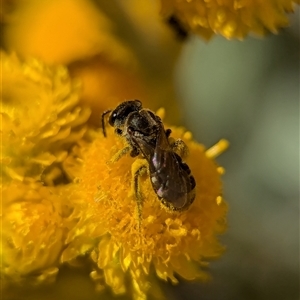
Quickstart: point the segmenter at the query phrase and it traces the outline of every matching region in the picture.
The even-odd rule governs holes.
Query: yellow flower
[[[258,0],[226,0],[222,1],[216,0],[207,1],[201,0],[161,0],[162,5],[161,10],[162,15],[166,17],[175,16],[182,24],[186,29],[196,33],[208,40],[215,34],[219,34],[229,39],[235,38],[242,39],[249,33],[253,33],[261,36],[268,32],[277,33],[279,29],[288,25],[288,18],[286,13],[294,11],[295,3],[300,3],[300,0],[266,0],[262,1]]]
[[[97,283],[98,289],[102,289],[104,285],[109,285],[115,294],[121,294],[132,290],[134,299],[145,299],[150,287],[152,292],[154,284],[152,268],[160,279],[167,281],[178,282],[177,275],[190,281],[199,278],[204,279],[208,276],[201,268],[209,259],[219,257],[223,250],[217,239],[217,235],[225,231],[226,225],[225,217],[228,205],[222,199],[222,189],[220,176],[223,170],[214,163],[213,158],[219,154],[227,147],[227,143],[223,141],[208,150],[192,140],[190,132],[185,132],[182,128],[172,128],[172,137],[182,139],[189,148],[189,154],[186,160],[196,181],[196,199],[189,209],[183,212],[171,212],[163,208],[151,185],[149,177],[145,175],[142,180],[141,189],[144,199],[142,211],[142,222],[138,219],[136,198],[132,186],[132,171],[139,163],[143,163],[143,159],[125,156],[115,163],[110,162],[114,154],[124,147],[124,141],[115,135],[111,127],[108,131],[108,137],[104,138],[101,133],[95,133],[93,143],[76,147],[73,153],[66,161],[66,171],[74,180],[74,184],[67,187],[62,188],[62,192],[74,208],[73,213],[66,221],[70,229],[67,238],[68,246],[62,255],[61,262],[74,262],[79,256],[89,254],[95,264],[95,269],[90,275]],[[131,283],[131,287],[126,286],[127,280]]]
[[[1,213],[1,276],[4,280],[6,284],[29,282],[32,284],[37,284],[43,282],[53,282],[58,271],[58,257],[62,250],[64,234],[62,218],[61,199],[56,195],[47,187],[43,187],[40,183],[12,181],[1,186],[1,194],[2,198]]]
[[[7,49],[17,51],[22,57],[33,56],[37,56],[47,63],[53,63],[68,64],[76,60],[85,58],[100,54],[117,61],[130,61],[134,58],[130,51],[112,35],[114,25],[97,7],[92,1],[79,0],[75,1],[69,0],[53,0],[51,1],[29,0],[22,3],[12,3],[12,7],[8,24],[5,28],[3,36]]]
[[[1,53],[2,70],[1,113],[1,156],[1,161],[4,178],[13,178],[21,181],[27,177],[42,180],[48,184],[52,184],[61,175],[60,163],[66,158],[68,148],[76,141],[82,137],[86,130],[86,122],[90,114],[90,109],[77,106],[79,98],[79,85],[70,80],[67,70],[63,67],[49,67],[37,60],[33,59],[22,62],[15,54],[9,55]]]
[[[70,68],[70,75],[79,79],[82,84],[81,103],[92,108],[91,116],[88,123],[98,127],[100,123],[99,115],[109,106],[113,107],[117,105],[121,99],[130,99],[134,94],[136,98],[150,99],[145,87],[145,85],[140,77],[130,67],[110,62],[106,57],[98,56],[77,64],[73,64]]]

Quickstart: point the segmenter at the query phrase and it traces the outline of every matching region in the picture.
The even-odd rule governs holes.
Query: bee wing
[[[172,151],[168,139],[162,126],[160,131],[157,137],[157,141],[156,146],[152,160],[153,166],[154,164],[156,170],[160,170],[159,174],[156,174],[161,181],[160,183],[160,187],[157,191],[158,196],[164,199],[167,205],[168,204],[176,209],[180,209],[186,205],[189,199],[189,192],[191,191],[191,187],[189,175],[182,167],[182,161],[179,155]]]
[[[147,142],[143,136],[135,135],[131,135],[131,139],[136,147],[138,148],[143,155],[146,160],[147,160],[149,164],[152,156],[153,157],[155,149],[148,141]]]
[[[177,154],[172,151],[165,133],[163,126],[161,126],[159,132],[157,133],[155,146],[148,143],[143,137],[133,136],[132,139],[139,147],[144,156],[147,160],[149,164],[150,178],[154,189],[158,196],[163,199],[164,203],[168,206],[179,209],[185,206],[188,201],[188,193],[190,190],[190,186],[189,177],[185,170],[181,166],[181,159]]]
[[[165,130],[162,124],[161,125],[157,134],[156,145],[156,151],[158,151],[158,149],[168,151],[172,150],[171,149],[168,139],[166,135]]]
[[[163,192],[161,196],[164,200],[175,208],[179,209],[185,206],[188,200],[188,194],[190,185],[189,180],[188,174],[183,170],[177,157],[173,152],[167,150],[168,156],[167,154],[164,163],[166,174],[162,172],[161,176],[166,178],[162,190]],[[159,190],[158,193],[159,196]]]

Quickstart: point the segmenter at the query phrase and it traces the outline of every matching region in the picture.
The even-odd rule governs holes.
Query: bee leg
[[[172,133],[172,130],[171,129],[167,129],[166,128],[165,133],[167,137],[168,138],[169,138],[171,133]]]
[[[109,112],[110,114],[111,110],[107,110],[103,112],[102,115],[101,119],[102,129],[104,137],[108,136],[107,135],[106,132],[105,121],[105,117]]]
[[[133,147],[131,150],[130,155],[131,157],[135,157],[139,155],[140,152],[139,151],[136,147]]]
[[[171,143],[171,147],[174,152],[176,153],[182,158],[186,157],[188,154],[188,148],[186,144],[185,144],[183,140],[179,139],[177,139]]]
[[[140,231],[142,219],[142,214],[143,198],[141,190],[140,177],[147,172],[148,169],[146,163],[145,165],[145,160],[141,159],[138,159],[133,163],[131,172],[132,170],[133,185],[133,189],[136,199],[137,204],[138,222],[138,227]]]
[[[121,157],[125,155],[133,149],[129,146],[126,146],[126,147],[122,149],[115,154],[113,156],[109,161],[109,163],[113,163],[118,161]]]

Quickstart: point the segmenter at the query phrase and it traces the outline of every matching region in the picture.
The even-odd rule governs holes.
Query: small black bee
[[[165,130],[161,119],[151,111],[142,107],[142,103],[138,100],[130,100],[122,103],[113,110],[105,111],[102,115],[102,127],[104,136],[106,136],[105,123],[105,116],[110,112],[109,120],[109,124],[115,128],[115,133],[125,138],[129,145],[116,154],[115,162],[128,152],[133,158],[140,154],[148,162],[138,169],[133,176],[135,193],[138,201],[139,218],[141,216],[142,198],[140,190],[139,177],[146,172],[149,174],[152,186],[162,204],[170,210],[175,211],[182,211],[186,209],[191,205],[195,198],[195,189],[196,183],[187,164],[183,162],[181,157],[177,152],[186,151],[186,146],[182,140],[176,140],[172,145],[169,141],[169,137],[171,133],[170,129]]]

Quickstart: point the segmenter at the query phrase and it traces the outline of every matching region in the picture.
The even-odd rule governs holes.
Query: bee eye
[[[117,117],[117,113],[115,112],[113,113],[112,113],[109,119],[109,124],[112,126],[114,126],[115,121]]]
[[[118,135],[122,135],[122,130],[119,128],[118,127],[115,131],[116,134]]]

